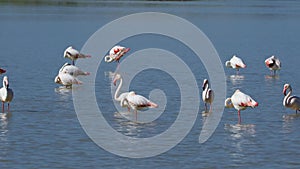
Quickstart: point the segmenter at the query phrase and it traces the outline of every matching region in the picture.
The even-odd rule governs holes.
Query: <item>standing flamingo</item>
[[[92,57],[90,55],[86,55],[81,53],[77,50],[75,49],[71,46],[69,46],[64,52],[64,57],[67,58],[71,59],[72,60],[72,64],[75,65],[75,60],[77,60],[79,58],[88,58]]]
[[[214,99],[214,93],[212,89],[210,89],[209,81],[206,79],[204,79],[202,87],[203,89],[202,95],[202,99],[205,105],[205,112],[207,112],[207,104],[210,104],[210,107],[209,112],[211,112],[212,108],[212,103]]]
[[[233,57],[228,61],[226,61],[225,65],[226,67],[236,69],[236,73],[238,74],[240,68],[246,68],[246,65],[241,58],[240,58],[235,55],[233,55]]]
[[[6,72],[6,70],[5,69],[1,69],[0,67],[0,74],[2,74]]]
[[[128,105],[134,110],[135,114],[136,122],[137,120],[137,110],[140,110],[150,108],[157,108],[158,106],[157,104],[149,100],[143,96],[135,94],[136,93],[132,91],[130,92],[129,92],[127,96],[123,101],[124,102]]]
[[[75,77],[82,75],[84,76],[89,75],[91,74],[89,72],[85,72],[81,70],[81,69],[76,66],[72,65],[68,63],[65,63],[61,68],[59,71],[59,73],[66,73],[71,75]]]
[[[285,84],[283,88],[283,93],[285,96],[283,102],[283,104],[284,106],[293,110],[296,110],[296,115],[297,113],[300,109],[300,98],[297,96],[291,96],[292,92],[292,88],[290,84]],[[287,91],[287,90],[289,90],[288,94]]]
[[[121,107],[127,107],[129,112],[130,112],[130,106],[126,103],[128,102],[124,102],[124,100],[127,96],[129,92],[127,92],[121,93],[118,97],[118,94],[122,86],[123,82],[122,78],[120,74],[116,74],[113,81],[113,84],[116,86],[117,81],[120,80],[120,82],[115,92],[114,99],[119,102],[120,102]]]
[[[274,76],[276,75],[276,71],[281,69],[281,63],[279,59],[273,55],[272,56],[268,58],[265,60],[265,65],[268,66],[266,67],[270,69]]]
[[[253,108],[258,106],[258,102],[254,101],[250,96],[245,94],[239,90],[237,89],[233,95],[232,94],[231,98],[227,98],[225,101],[225,107],[230,108],[236,108],[234,109],[238,110],[238,124],[241,124],[241,117],[240,112],[241,110],[245,110],[247,107],[251,107]]]
[[[13,91],[10,87],[9,89],[9,84],[8,77],[6,76],[4,76],[3,81],[3,86],[0,90],[0,96],[2,103],[2,112],[4,112],[4,103],[7,102],[8,104],[8,113],[10,110],[10,102],[12,101],[13,97]]]

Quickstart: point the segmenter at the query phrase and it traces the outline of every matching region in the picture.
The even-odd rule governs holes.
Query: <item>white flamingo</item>
[[[227,98],[225,101],[225,107],[230,108],[236,108],[234,109],[238,110],[238,124],[241,124],[241,117],[240,112],[241,110],[245,110],[247,107],[251,107],[253,108],[258,106],[258,102],[254,101],[250,96],[245,94],[239,90],[236,90],[232,96],[230,97],[232,98]]]
[[[2,112],[4,112],[4,103],[7,102],[8,104],[8,113],[10,110],[10,102],[12,101],[13,97],[13,91],[10,87],[9,89],[9,84],[8,77],[6,76],[4,76],[3,81],[3,86],[0,90],[0,96],[2,103]]]
[[[67,58],[71,59],[72,61],[73,66],[75,63],[74,64],[75,60],[77,60],[79,58],[88,58],[92,57],[90,55],[86,55],[81,53],[77,50],[75,49],[71,46],[69,46],[64,52],[64,57]]]
[[[60,84],[61,84],[67,87],[68,88],[72,87],[73,84],[82,84],[82,82],[75,77],[69,74],[65,73],[59,73],[55,78],[54,82]]]
[[[114,46],[109,52],[109,55],[105,56],[105,62],[108,62],[109,63],[114,61],[119,62],[119,61],[123,55],[125,55],[130,49],[131,48],[127,48],[122,46],[116,45],[118,46]]]
[[[240,68],[246,68],[246,65],[241,58],[240,58],[235,55],[233,55],[233,57],[228,61],[226,61],[225,65],[226,67],[236,69],[236,73],[238,74]]]
[[[6,72],[6,70],[1,68],[0,69],[0,74],[2,74]]]
[[[124,102],[128,105],[134,110],[135,114],[135,117],[137,121],[137,110],[140,110],[150,108],[157,108],[158,106],[157,104],[149,100],[143,96],[135,94],[136,93],[132,91],[130,92],[129,92],[127,96],[123,101]]]
[[[283,93],[285,96],[283,100],[283,104],[284,106],[293,110],[296,110],[296,115],[297,113],[300,109],[300,98],[297,96],[291,96],[292,92],[292,88],[290,84],[285,84],[283,88]],[[288,90],[288,94],[287,92]]]
[[[76,66],[72,65],[68,63],[65,63],[61,68],[59,71],[59,73],[66,73],[71,75],[75,77],[82,75],[84,76],[89,75],[91,74],[89,72],[85,72],[81,70],[81,69]]]
[[[268,68],[272,71],[270,72],[273,72],[273,75],[276,75],[276,71],[281,69],[281,63],[279,59],[273,55],[272,56],[268,58],[265,60],[265,64],[267,67]]]
[[[118,97],[118,94],[122,86],[123,82],[122,78],[120,74],[116,74],[113,81],[113,84],[116,86],[117,81],[120,80],[120,82],[115,92],[114,99],[119,102],[120,102],[120,106],[123,107],[127,107],[129,112],[130,112],[130,108],[128,104],[126,103],[128,102],[124,102],[124,100],[127,96],[129,92],[127,92],[121,93]]]
[[[212,108],[212,103],[214,99],[214,93],[212,89],[210,89],[209,81],[206,79],[204,79],[202,87],[203,89],[202,95],[202,99],[205,105],[205,112],[207,112],[207,104],[210,104],[210,107],[209,112],[211,112]]]

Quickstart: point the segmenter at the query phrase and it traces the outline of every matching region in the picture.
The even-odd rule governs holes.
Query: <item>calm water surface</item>
[[[300,145],[299,134],[300,118],[284,120],[282,115],[295,113],[282,106],[282,90],[284,83],[291,83],[296,94],[300,95],[299,72],[300,23],[300,2],[296,1],[215,1],[169,2],[95,2],[64,5],[52,3],[48,4],[0,4],[0,44],[1,48],[0,67],[5,68],[10,79],[10,87],[14,89],[15,97],[11,106],[11,112],[8,116],[0,115],[0,168],[159,168],[299,168]],[[237,115],[235,109],[225,109],[220,124],[211,138],[204,144],[199,144],[198,139],[203,121],[201,114],[204,105],[199,102],[200,110],[195,125],[189,134],[179,145],[167,152],[155,157],[143,159],[129,159],[110,154],[92,142],[82,129],[74,110],[71,90],[60,90],[53,80],[60,66],[67,61],[62,55],[65,48],[70,45],[80,49],[88,38],[102,26],[111,21],[128,14],[146,11],[166,12],[185,18],[200,28],[210,39],[218,52],[223,63],[235,53],[243,58],[247,65],[247,69],[241,71],[239,77],[233,77],[235,71],[225,69],[227,84],[227,94],[228,98],[238,87],[250,95],[261,104],[256,109],[248,109],[242,112],[243,123],[255,126],[243,130],[226,127],[226,124],[237,124]],[[115,64],[101,64],[96,78],[96,90],[97,100],[103,104],[104,115],[109,123],[118,131],[128,136],[139,137],[150,137],[162,132],[170,126],[176,118],[178,109],[176,101],[179,95],[175,92],[178,88],[169,76],[161,72],[143,72],[151,76],[150,81],[164,91],[175,103],[168,105],[163,115],[155,122],[144,124],[133,124],[116,115],[110,93],[110,78],[104,74],[115,69]],[[132,52],[151,47],[171,50],[189,64],[191,69],[197,77],[197,82],[201,91],[202,80],[208,76],[202,63],[193,64],[194,60],[186,57],[195,55],[187,47],[169,38],[152,35],[132,37],[119,43],[132,48]],[[268,78],[269,72],[264,65],[263,61],[273,53],[280,58],[283,66],[278,78]],[[140,74],[132,83],[131,87],[143,94],[144,87],[148,86],[149,80]],[[157,82],[157,78],[164,79]],[[105,86],[103,90],[100,86]]]

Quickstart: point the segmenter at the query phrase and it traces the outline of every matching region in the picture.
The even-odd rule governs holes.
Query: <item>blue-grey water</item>
[[[296,94],[300,95],[299,70],[300,18],[300,1],[268,1],[215,1],[162,2],[142,1],[103,1],[60,3],[53,1],[42,3],[0,3],[0,67],[6,69],[10,80],[10,86],[14,91],[15,96],[11,106],[11,112],[6,116],[1,113],[0,126],[0,168],[138,168],[299,168],[300,145],[299,138],[300,118],[285,120],[281,117],[286,114],[291,114],[295,112],[282,106],[282,88],[285,83],[290,83]],[[242,111],[243,123],[256,126],[248,129],[227,128],[225,124],[237,124],[237,114],[235,109],[225,109],[220,123],[211,138],[203,144],[199,144],[198,140],[203,120],[201,113],[204,109],[202,101],[199,105],[199,112],[194,126],[189,134],[174,148],[158,156],[142,159],[133,159],[114,155],[97,146],[86,134],[80,124],[73,106],[72,91],[62,90],[53,81],[61,65],[69,61],[62,57],[64,49],[70,45],[80,49],[94,32],[111,21],[128,14],[147,11],[170,13],[188,20],[201,29],[213,43],[223,63],[235,54],[243,58],[247,65],[246,69],[240,71],[240,78],[234,78],[235,71],[226,69],[227,94],[229,98],[238,87],[259,102],[258,108]],[[116,64],[101,63],[96,80],[96,96],[105,117],[112,127],[124,135],[135,137],[151,137],[164,131],[175,121],[179,107],[178,102],[178,87],[169,75],[158,71],[143,72],[146,76],[140,74],[132,81],[131,88],[145,95],[153,88],[159,88],[175,101],[167,105],[166,110],[157,121],[145,124],[135,124],[115,114],[115,109],[110,93],[111,80],[104,72],[114,71]],[[175,53],[188,63],[195,75],[200,91],[203,78],[207,78],[207,73],[202,63],[189,60],[187,55],[195,55],[188,47],[170,38],[153,35],[143,35],[129,38],[119,43],[132,49],[125,57],[136,51],[146,48],[159,48],[169,50]],[[282,68],[277,78],[268,78],[270,72],[264,65],[264,60],[273,54],[281,58]]]

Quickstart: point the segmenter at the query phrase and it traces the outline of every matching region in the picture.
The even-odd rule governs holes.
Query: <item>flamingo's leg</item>
[[[238,110],[238,124],[241,124],[241,119],[240,110]]]

